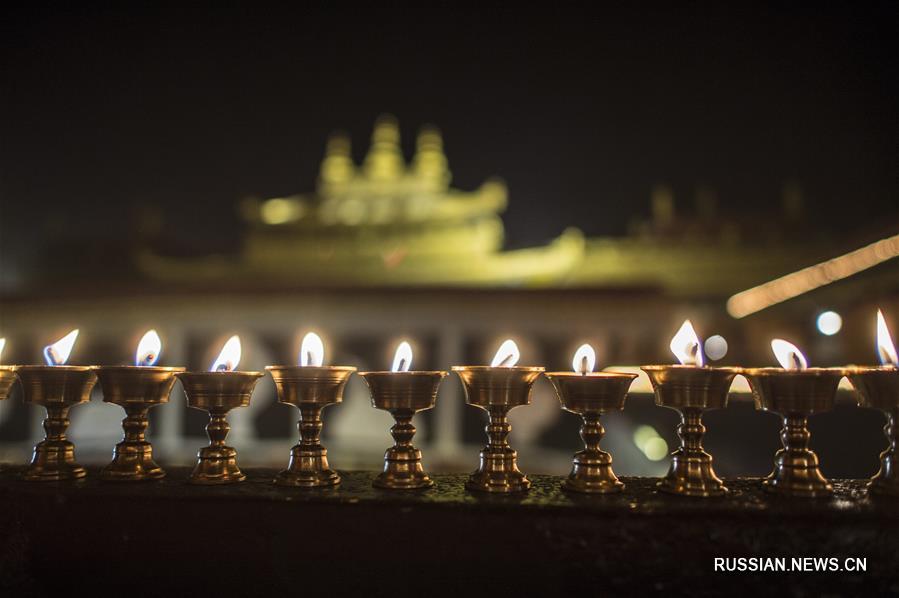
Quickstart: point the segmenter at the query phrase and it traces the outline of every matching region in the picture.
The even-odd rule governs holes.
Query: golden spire
[[[364,169],[368,178],[378,180],[394,180],[400,177],[403,173],[405,165],[400,146],[400,135],[397,120],[391,115],[380,115],[376,121],[373,133],[371,146],[364,162]]]
[[[325,156],[320,167],[320,186],[329,187],[346,183],[353,178],[355,168],[351,156],[351,140],[345,133],[337,132],[329,137],[326,146]]]
[[[434,190],[446,189],[450,181],[451,175],[448,169],[447,160],[443,152],[443,146],[441,134],[438,128],[432,125],[426,125],[420,130],[417,140],[416,153],[413,160],[413,168],[418,179]]]

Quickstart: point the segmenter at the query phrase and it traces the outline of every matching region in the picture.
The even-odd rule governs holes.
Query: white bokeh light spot
[[[706,339],[704,346],[704,350],[709,359],[713,361],[719,360],[726,356],[728,349],[728,344],[725,338],[720,335],[713,335]]]
[[[816,324],[820,333],[828,336],[832,336],[838,333],[842,327],[842,318],[836,311],[825,311],[818,316]]]

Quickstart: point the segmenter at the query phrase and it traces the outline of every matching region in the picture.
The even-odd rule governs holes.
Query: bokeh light
[[[837,334],[842,329],[842,318],[836,311],[825,311],[818,316],[816,325],[820,333],[829,336]]]

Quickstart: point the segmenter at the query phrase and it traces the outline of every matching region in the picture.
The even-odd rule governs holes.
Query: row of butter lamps
[[[782,368],[711,367],[704,365],[700,340],[688,319],[669,344],[680,365],[642,365],[654,388],[656,403],[681,412],[680,445],[672,454],[670,472],[657,484],[660,491],[678,495],[705,497],[724,495],[729,491],[713,469],[711,456],[702,448],[702,411],[724,407],[733,378],[742,373],[750,384],[757,406],[783,416],[782,449],[776,453],[774,471],[761,482],[768,491],[789,496],[819,497],[833,494],[833,486],[820,472],[817,455],[809,448],[808,415],[832,408],[840,378],[847,375],[863,404],[886,412],[889,447],[881,454],[881,468],[868,485],[873,494],[899,496],[899,473],[896,469],[896,439],[899,416],[899,359],[881,311],[877,312],[877,344],[882,367],[811,368],[799,348],[784,340],[774,339],[771,346]],[[84,478],[87,471],[75,461],[73,444],[66,437],[69,407],[87,401],[98,378],[106,401],[124,408],[124,439],[116,445],[112,462],[101,470],[100,477],[111,482],[161,479],[166,473],[152,458],[152,447],[145,436],[149,408],[167,402],[176,377],[181,380],[189,406],[209,412],[208,445],[200,449],[189,483],[210,485],[240,482],[246,477],[237,465],[237,451],[224,443],[230,428],[226,416],[231,409],[248,405],[255,385],[264,372],[236,370],[241,356],[240,338],[233,336],[226,343],[209,372],[188,372],[183,368],[157,366],[162,342],[154,330],[147,332],[138,345],[134,366],[71,366],[65,364],[79,332],[75,330],[44,350],[46,366],[0,366],[0,400],[6,399],[16,378],[22,383],[25,401],[46,407],[45,438],[35,446],[32,461],[22,476],[28,481],[58,481]],[[572,471],[562,484],[564,490],[590,494],[622,492],[624,485],[613,472],[611,455],[599,447],[604,433],[600,415],[623,408],[626,394],[637,373],[595,371],[595,351],[586,343],[576,351],[570,372],[544,372],[544,368],[518,366],[519,351],[513,340],[503,342],[490,366],[452,366],[464,385],[467,403],[488,411],[487,444],[480,453],[480,466],[465,482],[468,490],[493,493],[527,492],[531,482],[517,467],[517,454],[507,442],[511,427],[506,416],[513,407],[529,404],[532,384],[542,374],[551,381],[564,409],[582,416],[581,436],[586,447],[574,455]],[[274,478],[275,485],[304,488],[329,488],[340,484],[340,475],[328,465],[327,451],[320,442],[323,407],[341,402],[345,386],[355,366],[325,366],[323,342],[311,332],[303,338],[298,366],[266,366],[275,383],[279,401],[299,408],[299,441],[291,450],[289,465]],[[372,482],[376,487],[393,490],[424,489],[435,483],[422,467],[421,453],[412,443],[414,414],[434,407],[439,385],[448,372],[411,370],[412,348],[405,340],[397,347],[391,371],[360,372],[370,391],[373,407],[388,411],[396,422],[390,429],[395,443],[385,452],[383,472]]]

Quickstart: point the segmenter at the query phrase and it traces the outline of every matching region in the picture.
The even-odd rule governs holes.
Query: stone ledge
[[[864,480],[835,480],[836,496],[828,499],[785,499],[764,494],[755,479],[726,480],[734,494],[727,498],[695,499],[657,494],[654,479],[622,478],[627,487],[622,495],[599,497],[569,495],[559,489],[559,477],[532,475],[533,489],[522,497],[479,496],[463,490],[465,475],[434,475],[436,486],[428,491],[388,492],[370,487],[376,472],[341,472],[344,481],[337,490],[313,491],[275,487],[269,482],[277,471],[249,469],[247,483],[204,488],[187,484],[188,468],[170,468],[168,477],[160,482],[115,485],[92,477],[77,483],[27,483],[16,478],[23,468],[6,466],[0,474],[0,587],[16,591],[10,595],[58,595],[71,590],[74,580],[101,593],[134,596],[197,592],[201,595],[260,595],[322,589],[333,595],[422,595],[465,592],[472,595],[489,592],[587,590],[590,594],[687,593],[696,596],[776,589],[787,595],[899,593],[899,501],[866,496]],[[714,573],[714,557],[867,557],[866,573]]]

